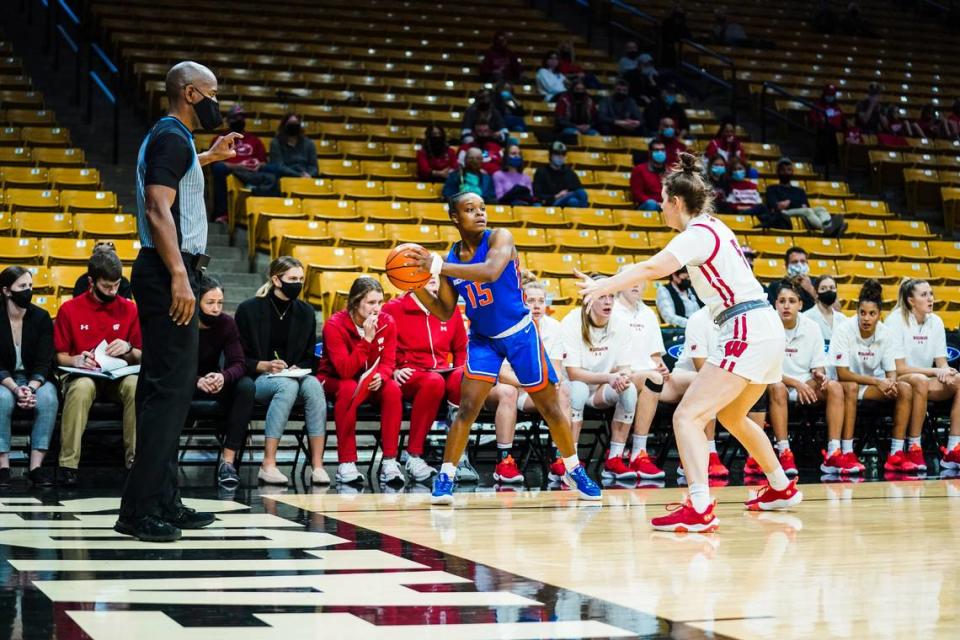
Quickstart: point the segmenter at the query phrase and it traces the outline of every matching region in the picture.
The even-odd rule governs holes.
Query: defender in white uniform
[[[733,232],[712,214],[712,190],[701,173],[697,157],[684,153],[678,166],[664,179],[662,208],[668,226],[680,232],[662,252],[647,260],[633,265],[608,280],[596,282],[579,273],[581,291],[588,305],[599,297],[647,281],[662,278],[686,265],[694,288],[720,328],[720,341],[675,411],[674,424],[678,448],[689,482],[689,500],[666,516],[651,521],[656,530],[711,532],[718,528],[707,484],[708,448],[704,428],[714,415],[738,438],[763,469],[769,481],[746,506],[755,510],[785,509],[803,500],[794,482],[788,480],[763,429],[747,417],[747,412],[764,392],[767,384],[781,381],[785,341],[782,326],[744,256]]]

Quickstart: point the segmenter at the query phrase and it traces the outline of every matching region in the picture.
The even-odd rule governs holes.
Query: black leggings
[[[231,385],[227,386],[219,393],[211,395],[197,389],[194,397],[199,400],[214,400],[219,404],[225,417],[225,421],[218,423],[219,431],[224,434],[224,447],[235,451],[240,449],[245,442],[254,403],[255,385],[251,378],[244,376]]]

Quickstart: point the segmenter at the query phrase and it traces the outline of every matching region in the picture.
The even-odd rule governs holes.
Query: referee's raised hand
[[[236,151],[235,147],[236,141],[243,138],[243,134],[236,132],[229,132],[216,140],[209,150],[200,155],[202,163],[222,161],[232,158],[236,156]]]

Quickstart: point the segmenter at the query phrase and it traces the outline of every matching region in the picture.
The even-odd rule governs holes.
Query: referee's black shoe
[[[207,526],[213,523],[217,519],[213,513],[204,512],[200,512],[181,504],[175,507],[174,511],[163,515],[163,520],[173,526],[180,529],[199,529]]]
[[[132,520],[118,519],[113,529],[118,533],[134,537],[145,542],[173,542],[181,538],[182,533],[180,529],[152,514],[148,514]]]

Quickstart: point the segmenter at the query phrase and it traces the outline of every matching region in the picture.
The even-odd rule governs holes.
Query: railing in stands
[[[119,69],[105,52],[95,43],[91,41],[88,44],[88,75],[86,117],[87,124],[91,124],[93,116],[93,91],[94,85],[112,106],[113,116],[112,141],[113,163],[117,165],[119,150],[119,96],[121,85]],[[101,76],[101,72],[107,76],[106,80]]]
[[[780,85],[769,81],[764,81],[761,86],[759,111],[761,130],[761,142],[767,143],[767,122],[769,117],[781,122],[786,125],[812,135],[814,143],[814,158],[821,157],[820,148],[822,142],[821,137],[816,130],[806,125],[804,121],[800,121],[789,117],[768,105],[767,93],[774,93],[789,100],[800,104],[819,113],[826,119],[826,111],[812,101],[792,93]],[[830,156],[825,154],[824,175],[825,179],[830,180]]]
[[[730,117],[736,122],[737,118],[736,81],[736,64],[734,60],[703,45],[688,39],[682,39],[678,45],[677,57],[680,69],[689,71],[719,86],[730,93]],[[730,81],[709,71],[704,67],[684,59],[684,49],[691,49],[702,55],[717,61],[730,70]]]
[[[60,59],[61,43],[66,45],[69,50],[74,53],[74,84],[73,103],[79,106],[81,98],[81,78],[82,72],[80,48],[84,39],[80,18],[65,0],[50,1],[48,14],[55,30],[55,39],[52,45],[53,61],[52,65],[54,70],[60,70]]]

